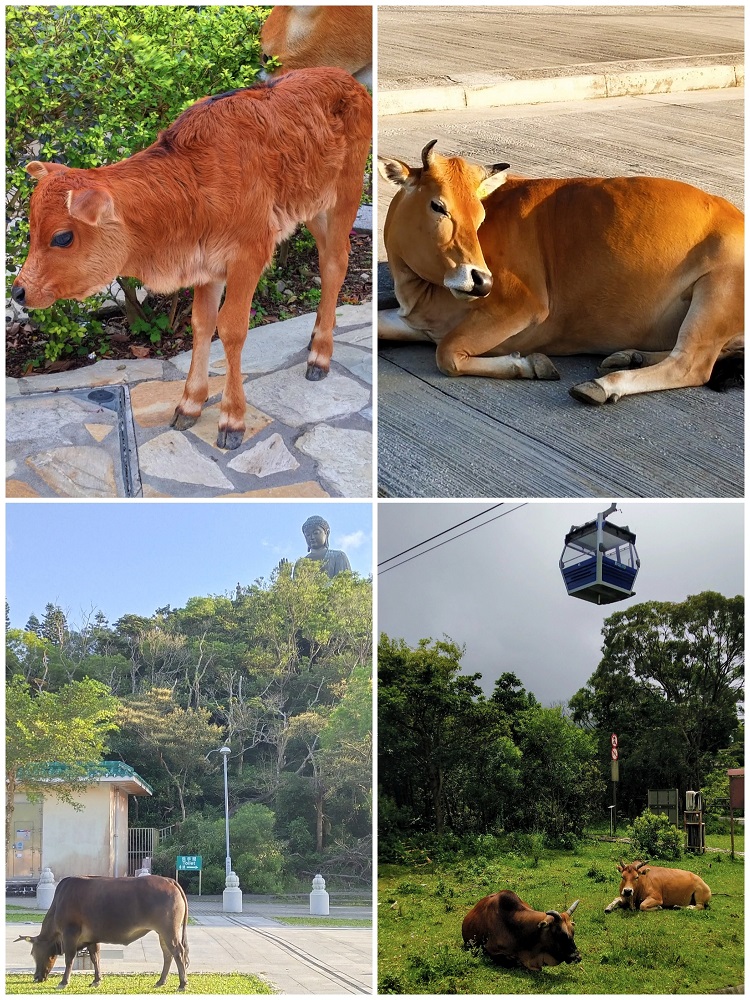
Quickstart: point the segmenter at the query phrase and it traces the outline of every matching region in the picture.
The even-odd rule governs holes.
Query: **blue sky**
[[[268,577],[281,558],[297,559],[307,552],[300,525],[312,514],[321,514],[331,525],[330,545],[346,551],[353,569],[366,577],[372,570],[372,519],[370,503],[309,502],[183,503],[36,502],[6,503],[6,591],[12,627],[23,627],[33,612],[40,618],[47,602],[61,606],[71,624],[80,623],[93,610],[102,610],[111,623],[127,612],[148,616],[160,606],[183,607],[189,597],[232,593],[237,583],[248,585],[259,577]]]

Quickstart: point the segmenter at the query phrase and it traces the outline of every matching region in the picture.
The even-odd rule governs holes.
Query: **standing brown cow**
[[[30,254],[13,284],[13,300],[29,308],[46,308],[59,298],[85,299],[120,276],[134,277],[156,292],[168,293],[193,284],[193,356],[183,396],[171,424],[182,431],[195,423],[208,396],[209,344],[217,328],[226,353],[227,373],[219,420],[218,447],[233,449],[242,444],[246,401],[241,377],[241,359],[255,287],[276,246],[303,221],[315,239],[320,256],[321,298],[309,347],[307,378],[314,381],[327,375],[332,354],[336,301],[347,270],[350,232],[359,204],[372,127],[372,102],[366,90],[342,69],[299,70],[264,84],[205,98],[189,108],[146,149],[118,163],[91,169],[70,169],[58,163],[31,162],[26,170],[39,181],[30,203]]]
[[[311,66],[340,67],[351,73],[364,85],[372,87],[372,8],[368,6],[275,6],[264,23],[261,33],[261,43],[265,61],[274,56],[282,66],[271,75],[289,70]]]
[[[621,860],[616,869],[622,874],[619,895],[605,909],[605,913],[610,913],[618,907],[645,910],[668,908],[678,908],[703,909],[708,906],[712,895],[709,886],[698,876],[685,870],[656,867],[646,868],[648,861],[633,862],[627,865]]]

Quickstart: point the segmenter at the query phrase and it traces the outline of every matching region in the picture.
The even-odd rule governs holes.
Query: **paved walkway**
[[[7,497],[22,497],[371,497],[372,411],[372,303],[338,308],[333,364],[328,378],[316,383],[304,379],[308,341],[315,316],[307,315],[251,330],[241,357],[247,397],[247,431],[241,448],[227,452],[216,447],[219,402],[225,379],[223,349],[218,340],[211,345],[210,397],[197,424],[185,433],[168,427],[175,406],[182,394],[192,352],[186,352],[169,360],[102,361],[76,371],[6,380]]]
[[[643,92],[637,67],[630,67],[625,96],[537,103],[537,81],[565,81],[565,65],[582,63],[598,72],[597,59],[661,58],[694,73],[700,60],[715,53],[731,53],[735,83],[741,80],[742,8],[528,8],[385,8],[379,9],[379,47],[381,86],[396,93],[430,85],[439,108],[446,91],[460,81],[463,95],[494,88],[487,75],[514,77],[521,88],[512,100],[486,106],[387,115],[379,119],[379,152],[418,164],[423,145],[436,137],[440,153],[465,155],[480,162],[510,161],[513,170],[528,176],[652,175],[678,178],[723,196],[741,207],[744,193],[744,93],[739,86],[684,92]],[[568,386],[593,377],[598,359],[590,357],[555,358],[561,382],[503,382],[478,378],[448,379],[438,371],[431,344],[380,344],[379,384],[379,494],[394,497],[502,496],[739,497],[744,494],[743,391],[718,394],[702,388],[633,396],[611,407],[583,408],[567,395]],[[381,227],[395,187],[378,181],[378,306],[393,307]]]
[[[260,976],[283,994],[364,994],[373,992],[373,934],[371,928],[335,927],[338,919],[372,919],[372,908],[368,906],[330,906],[330,927],[298,927],[282,925],[276,917],[309,914],[309,905],[261,902],[246,898],[242,914],[223,914],[219,900],[190,898],[191,925],[188,930],[190,961],[188,974],[203,972],[225,973],[238,972]],[[153,971],[155,975],[160,971],[162,957],[157,935],[151,933],[129,946],[102,945],[102,974]],[[6,924],[6,972],[27,972],[32,969],[28,943],[13,941],[19,934],[39,932],[30,925]]]

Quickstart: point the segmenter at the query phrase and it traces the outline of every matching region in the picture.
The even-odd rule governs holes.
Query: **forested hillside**
[[[296,565],[281,564],[269,579],[238,586],[231,596],[193,596],[183,608],[158,607],[149,618],[129,613],[111,623],[95,608],[75,623],[61,607],[47,603],[20,628],[11,626],[13,608],[6,609],[8,677],[18,698],[9,705],[9,771],[14,765],[13,732],[29,731],[28,714],[53,694],[82,693],[81,681],[96,682],[102,705],[111,699],[115,729],[106,734],[104,758],[126,761],[155,789],[153,797],[131,798],[131,826],[177,827],[155,859],[155,870],[172,871],[176,853],[204,854],[203,891],[219,891],[224,885],[223,780],[220,755],[208,752],[229,745],[229,789],[233,862],[245,891],[277,891],[322,869],[340,884],[365,885],[371,877],[371,582],[346,572],[331,580],[307,559]],[[33,762],[28,740],[16,753],[31,775]],[[26,716],[13,720],[15,703]]]

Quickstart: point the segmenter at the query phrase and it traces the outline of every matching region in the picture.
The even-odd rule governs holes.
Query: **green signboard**
[[[178,871],[202,871],[202,856],[178,856],[176,862],[176,867]]]

